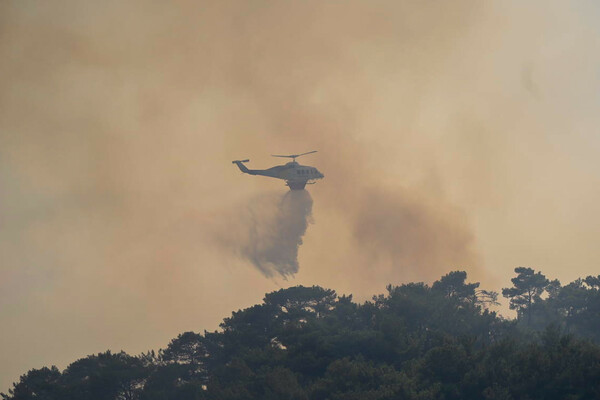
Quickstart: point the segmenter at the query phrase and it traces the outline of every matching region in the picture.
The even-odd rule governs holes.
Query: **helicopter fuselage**
[[[310,184],[315,183],[315,181],[324,177],[324,175],[314,167],[301,165],[295,161],[289,162],[285,164],[262,170],[254,169],[249,169],[243,164],[248,161],[246,160],[241,161],[233,161],[232,163],[236,164],[242,172],[252,175],[260,175],[285,180],[287,185],[292,190],[300,190],[304,189],[306,184]]]

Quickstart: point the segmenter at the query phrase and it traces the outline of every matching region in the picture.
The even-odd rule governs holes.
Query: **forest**
[[[412,283],[386,287],[387,292],[361,304],[354,302],[351,295],[339,295],[333,290],[316,286],[310,287],[296,286],[266,294],[262,303],[233,313],[221,323],[219,331],[185,332],[176,337],[163,349],[135,355],[107,351],[77,360],[61,371],[54,366],[30,370],[6,393],[0,394],[3,400],[47,399],[100,400],[219,399],[310,400],[449,399],[600,399],[600,276],[591,276],[563,285],[530,268],[520,267],[515,269],[512,287],[502,289],[501,294],[516,313],[516,319],[507,319],[492,311],[500,294],[482,289],[477,282],[469,283],[465,271],[452,271],[432,284]]]

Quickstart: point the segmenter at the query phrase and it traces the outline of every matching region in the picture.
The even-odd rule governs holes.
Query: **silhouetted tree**
[[[35,369],[31,370],[26,374],[20,377],[19,383],[13,384],[13,388],[9,390],[9,395],[1,394],[2,399],[21,400],[38,399],[43,400],[60,399],[61,391],[59,382],[61,374],[54,365],[50,368],[44,367],[40,369]]]
[[[477,302],[476,291],[480,284],[478,283],[466,283],[467,272],[463,271],[453,271],[443,276],[433,284],[431,288],[433,292],[438,292],[448,298],[456,299],[461,302],[469,302],[473,303]]]
[[[415,398],[414,385],[406,375],[396,370],[392,366],[384,364],[377,364],[360,357],[353,359],[347,357],[333,362],[328,367],[323,377],[315,382],[311,389],[311,398],[316,400],[325,399],[368,400],[402,399]]]
[[[465,271],[453,271],[432,284],[414,283],[386,287],[388,292],[362,304],[354,303],[351,296],[337,296],[335,291],[318,287],[294,287],[267,294],[263,303],[235,312],[224,320],[219,331],[199,333],[183,332],[158,353],[148,352],[135,357],[122,353],[106,352],[76,360],[61,373],[56,367],[31,370],[22,377],[2,400],[62,399],[67,400],[280,400],[481,399],[600,399],[600,386],[593,384],[600,381],[600,346],[562,333],[565,327],[575,334],[597,339],[600,320],[600,279],[591,276],[562,287],[530,269],[520,268],[512,289],[504,289],[522,318],[535,309],[538,326],[549,325],[545,330],[515,329],[515,323],[501,318],[484,306],[478,283],[468,283]]]
[[[578,279],[554,291],[545,302],[548,309],[553,312],[552,318],[548,318],[547,323],[558,323],[564,326],[567,331],[600,342],[600,294],[595,277],[588,277],[584,280]]]
[[[510,299],[509,309],[517,310],[519,317],[526,315],[527,325],[531,326],[532,311],[533,305],[541,300],[541,296],[549,284],[549,280],[540,272],[535,272],[532,268],[518,267],[514,269],[518,276],[511,279],[513,286],[512,288],[506,288],[502,289],[503,296]]]
[[[63,373],[60,380],[63,391],[62,399],[73,399],[106,400],[104,399],[131,400],[138,399],[148,374],[148,369],[139,358],[131,356],[123,352],[113,354],[109,351],[81,359],[69,365]]]
[[[469,302],[470,303],[480,305],[498,305],[497,298],[498,294],[493,291],[478,289],[480,285],[478,282],[472,283],[466,283],[467,273],[464,271],[453,271],[443,276],[439,281],[434,282],[432,286],[432,291],[442,293],[445,297],[455,299],[460,302],[465,303]]]

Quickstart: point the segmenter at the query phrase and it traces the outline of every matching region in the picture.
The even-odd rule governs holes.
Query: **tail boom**
[[[232,161],[232,163],[237,165],[240,170],[244,173],[255,175],[254,171],[248,169],[244,164],[245,162],[249,162],[251,160],[247,159],[244,159],[246,160],[238,160]]]

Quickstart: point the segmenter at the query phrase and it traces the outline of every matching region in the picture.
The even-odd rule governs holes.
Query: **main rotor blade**
[[[318,151],[309,151],[311,152],[301,153],[303,154],[285,155],[271,155],[274,157],[293,158],[296,158],[301,156],[309,154],[315,153]]]
[[[314,150],[316,151],[311,151],[297,155],[296,157],[297,157],[309,154],[315,153],[318,151]]]

